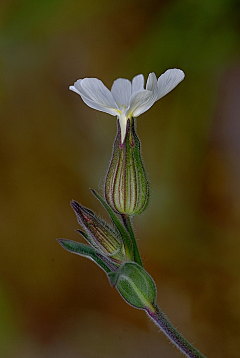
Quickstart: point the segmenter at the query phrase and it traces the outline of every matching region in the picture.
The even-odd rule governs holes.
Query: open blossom
[[[127,120],[133,118],[137,117],[148,110],[154,103],[175,88],[184,78],[184,71],[177,69],[170,69],[165,72],[157,79],[155,73],[150,73],[147,80],[146,89],[144,89],[144,77],[142,74],[135,76],[131,82],[130,80],[121,78],[115,80],[112,86],[111,91],[104,85],[102,81],[96,78],[90,78],[80,79],[75,82],[74,85],[69,87],[69,89],[79,94],[84,102],[90,107],[97,110],[102,111],[114,116],[118,117],[121,129],[121,142],[123,143],[126,133]]]

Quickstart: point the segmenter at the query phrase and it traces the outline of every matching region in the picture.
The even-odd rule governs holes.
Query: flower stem
[[[165,315],[156,304],[153,305],[153,309],[152,311],[149,307],[145,309],[147,314],[169,339],[186,357],[191,358],[207,358],[203,355],[188,342],[172,325],[169,321]]]
[[[142,261],[140,255],[136,241],[134,233],[132,227],[130,216],[125,214],[122,214],[122,219],[125,226],[129,234],[133,245],[134,261],[139,264],[139,265],[143,267]]]

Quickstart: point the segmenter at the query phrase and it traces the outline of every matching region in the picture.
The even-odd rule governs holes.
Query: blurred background
[[[169,68],[181,68],[186,74],[186,78],[175,90],[159,101],[138,119],[138,133],[141,139],[144,160],[151,184],[151,201],[145,213],[134,219],[134,225],[145,267],[157,283],[159,305],[182,334],[209,358],[239,358],[240,344],[240,68],[240,8],[237,0],[148,0],[94,0],[1,0],[0,9],[0,231],[0,356],[4,358],[133,358],[150,357],[177,358],[181,355],[158,330],[142,311],[133,309],[124,302],[115,289],[111,288],[104,273],[90,261],[65,251],[56,243],[56,238],[82,240],[75,230],[79,228],[69,203],[73,198],[104,216],[101,206],[89,192],[90,187],[101,192],[110,157],[116,130],[116,118],[87,107],[78,95],[67,89],[78,78],[99,77],[109,88],[117,77],[130,78],[142,72],[146,78],[151,71],[158,76]]]

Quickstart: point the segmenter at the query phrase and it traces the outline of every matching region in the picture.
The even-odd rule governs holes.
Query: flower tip
[[[183,71],[180,69],[175,68],[171,70],[175,72],[174,73],[176,77],[177,79],[178,77],[179,82],[183,80],[185,78],[185,74],[184,71]]]
[[[185,77],[185,75],[184,71],[183,71],[179,69],[178,72],[179,70],[179,75],[182,79],[182,81]]]
[[[78,94],[81,94],[79,92],[74,85],[70,85],[72,86],[69,86],[69,90],[70,90]]]
[[[70,90],[78,94],[79,95],[81,95],[80,91],[78,90],[76,85],[74,85],[77,84],[77,82],[73,83],[75,84],[73,85],[69,86],[69,90]]]
[[[94,195],[96,195],[96,191],[94,189],[90,188],[89,188],[91,193]]]
[[[66,241],[66,239],[61,238],[57,238],[56,241],[64,248],[65,248],[64,244]]]
[[[77,212],[79,209],[80,208],[80,204],[76,201],[75,200],[71,200],[70,204],[74,211]]]

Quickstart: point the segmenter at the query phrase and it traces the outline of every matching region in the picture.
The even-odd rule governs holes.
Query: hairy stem
[[[143,266],[142,262],[138,248],[135,237],[132,227],[130,216],[125,214],[122,214],[122,219],[125,226],[129,234],[133,245],[134,261],[140,265],[141,266]]]
[[[169,321],[165,315],[155,303],[152,310],[150,308],[146,308],[145,311],[154,322],[162,331],[169,339],[186,357],[191,358],[207,358],[203,355],[188,342],[173,326]]]

